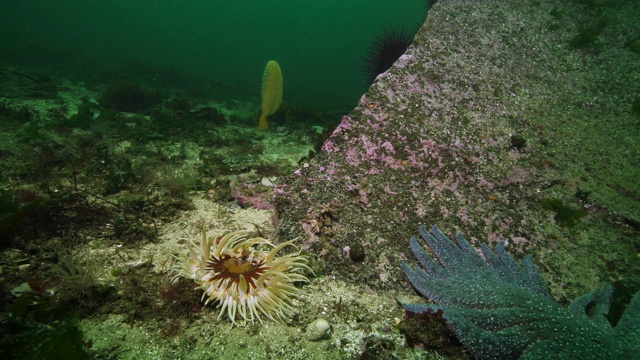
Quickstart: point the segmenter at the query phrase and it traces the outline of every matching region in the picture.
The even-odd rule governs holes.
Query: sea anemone
[[[283,321],[292,315],[294,310],[291,304],[291,299],[299,297],[301,290],[293,285],[297,282],[308,282],[307,278],[299,272],[311,269],[305,264],[306,259],[297,252],[277,257],[278,252],[287,246],[292,245],[293,241],[284,242],[277,245],[266,239],[259,237],[251,237],[251,232],[247,231],[224,232],[208,237],[204,229],[201,244],[193,240],[189,242],[189,254],[179,258],[174,271],[177,272],[172,282],[176,283],[181,276],[191,279],[197,284],[196,288],[204,291],[202,298],[206,304],[216,300],[220,309],[219,320],[225,312],[234,325],[238,325],[236,318],[238,313],[245,323],[257,320],[262,323],[261,315],[273,320]]]
[[[365,63],[364,72],[369,82],[373,82],[379,74],[383,73],[389,69],[399,57],[401,57],[414,40],[415,31],[411,31],[404,27],[400,28],[390,28],[382,31],[371,44],[367,55],[364,59]]]
[[[158,173],[156,175],[155,183],[157,187],[165,190],[171,197],[178,198],[184,198],[189,191],[193,190],[197,187],[198,179],[193,171],[189,169],[168,165],[159,169]]]

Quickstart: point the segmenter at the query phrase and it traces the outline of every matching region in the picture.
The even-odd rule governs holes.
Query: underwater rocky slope
[[[471,243],[505,241],[512,253],[534,253],[555,297],[567,302],[603,281],[629,280],[637,286],[640,212],[637,155],[640,148],[638,104],[640,65],[636,34],[639,27],[638,6],[632,2],[595,3],[586,1],[473,1],[453,0],[436,3],[408,51],[373,84],[324,145],[321,152],[276,188],[276,209],[279,221],[278,234],[287,238],[302,236],[302,246],[324,263],[327,273],[378,289],[403,289],[403,276],[396,265],[408,255],[406,241],[423,222],[440,224],[443,228],[487,235],[487,239],[470,238]]]

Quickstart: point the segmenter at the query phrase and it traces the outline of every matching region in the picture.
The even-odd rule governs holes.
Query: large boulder
[[[277,234],[284,238],[301,237],[299,243],[315,260],[319,272],[362,283],[373,289],[406,286],[398,261],[409,258],[408,243],[420,225],[437,224],[451,235],[460,228],[472,243],[506,241],[511,253],[531,252],[551,283],[552,294],[571,299],[600,281],[619,279],[638,271],[637,253],[640,246],[640,187],[638,161],[640,153],[640,109],[640,104],[639,6],[633,1],[619,1],[610,6],[583,1],[442,0],[433,7],[411,46],[387,73],[380,75],[352,112],[345,117],[314,159],[292,174],[276,189]]]

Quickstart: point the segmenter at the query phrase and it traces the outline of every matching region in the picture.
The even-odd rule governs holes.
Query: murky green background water
[[[216,81],[258,94],[261,75],[266,61],[276,59],[283,69],[285,85],[285,103],[319,107],[337,107],[352,106],[369,85],[362,75],[362,60],[371,42],[380,31],[391,26],[418,28],[427,12],[424,0],[234,0],[157,0],[153,1],[131,0],[24,0],[3,2],[0,7],[0,61],[74,67],[87,71],[88,64],[115,65],[131,60],[154,66],[169,67],[208,80]]]

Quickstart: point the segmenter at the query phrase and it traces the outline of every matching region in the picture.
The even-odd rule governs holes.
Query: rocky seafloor
[[[640,209],[639,203],[640,115],[640,6],[632,1],[439,1],[432,9],[408,51],[364,94],[356,108],[338,120],[306,109],[293,109],[275,121],[280,127],[264,134],[255,128],[258,100],[200,100],[200,92],[160,94],[127,82],[96,87],[59,77],[4,66],[0,75],[5,90],[0,100],[3,131],[0,138],[2,209],[4,249],[1,256],[5,334],[20,333],[10,344],[17,346],[41,339],[64,340],[92,358],[219,359],[412,359],[471,358],[442,323],[431,323],[432,334],[408,320],[400,303],[422,301],[399,268],[400,261],[414,263],[408,242],[421,225],[438,224],[448,235],[461,230],[474,246],[506,240],[507,250],[517,258],[531,253],[554,298],[563,305],[606,282],[614,283],[614,302],[639,289]],[[200,238],[203,229],[246,229],[280,241],[296,238],[313,271],[289,321],[233,327],[212,305],[203,306],[194,285],[185,280],[171,284],[174,256],[186,251],[186,238]],[[143,97],[132,104],[116,97],[122,87]],[[318,336],[309,325],[321,318],[331,326],[324,336]],[[330,137],[322,132],[336,127]]]

